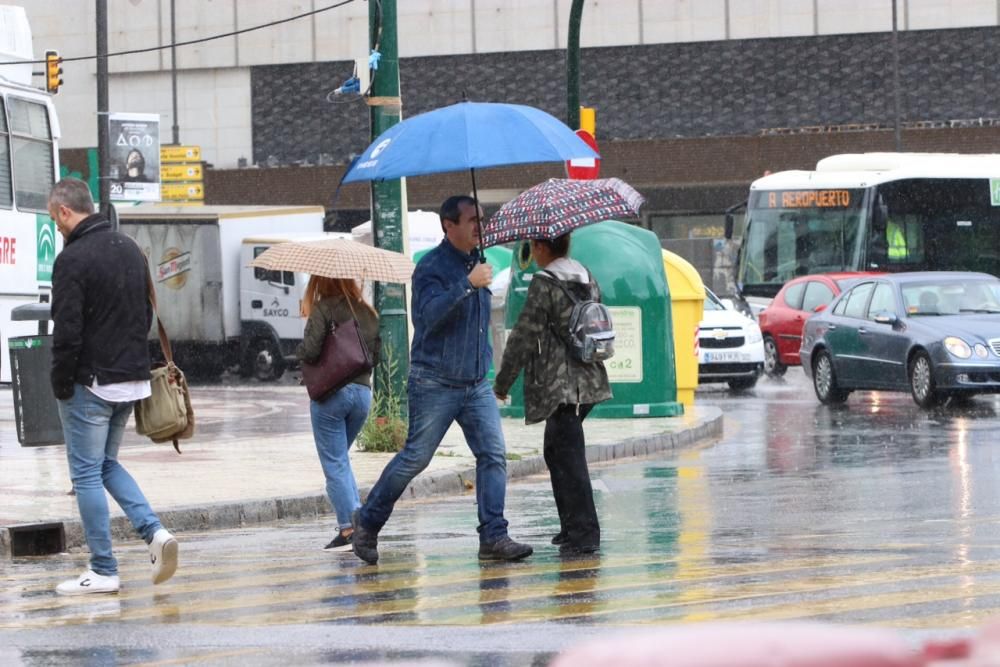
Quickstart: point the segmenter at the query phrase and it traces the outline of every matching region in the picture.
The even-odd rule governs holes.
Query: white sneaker
[[[166,529],[160,528],[154,535],[152,541],[148,546],[150,553],[150,560],[152,568],[152,584],[158,584],[163,583],[172,577],[177,569],[179,548],[177,540]]]
[[[115,575],[106,576],[97,574],[91,570],[87,570],[75,579],[67,580],[59,584],[56,588],[56,592],[61,595],[81,595],[103,593],[118,593],[120,586],[119,576]]]

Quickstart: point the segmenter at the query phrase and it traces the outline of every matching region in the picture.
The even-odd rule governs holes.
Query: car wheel
[[[837,382],[831,356],[826,350],[816,352],[815,360],[813,364],[813,382],[816,395],[821,403],[828,405],[843,404],[847,399],[850,392],[840,388]]]
[[[931,361],[929,356],[926,352],[920,351],[915,354],[909,363],[909,375],[911,391],[915,404],[924,409],[928,409],[937,405],[940,401],[940,395],[935,386]]]
[[[752,377],[735,379],[727,381],[731,390],[736,391],[743,391],[751,389],[756,385],[758,379],[757,375]]]
[[[775,340],[770,335],[764,336],[763,343],[765,359],[764,360],[764,371],[767,376],[776,378],[784,376],[787,370],[787,366],[781,363],[779,354]]]
[[[248,354],[248,361],[251,366],[253,375],[260,381],[275,381],[283,375],[285,368],[284,360],[275,342],[268,339],[257,339],[250,347]]]

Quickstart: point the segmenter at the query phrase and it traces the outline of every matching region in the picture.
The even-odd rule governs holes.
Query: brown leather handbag
[[[346,385],[351,379],[364,372],[372,369],[374,365],[372,354],[364,340],[359,323],[355,317],[340,323],[333,323],[324,341],[319,359],[314,363],[302,363],[302,378],[310,399],[317,401],[325,399],[328,395]]]
[[[155,290],[147,269],[147,281],[148,297],[157,321],[159,341],[165,361],[154,363],[151,372],[151,396],[134,403],[134,414],[137,433],[150,438],[155,443],[171,442],[175,450],[181,454],[178,440],[192,438],[195,427],[195,419],[189,390],[184,373],[174,363],[170,342],[157,309]]]

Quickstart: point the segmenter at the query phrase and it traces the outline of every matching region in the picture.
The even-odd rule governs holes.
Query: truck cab
[[[269,270],[249,266],[253,260],[273,245],[286,241],[316,240],[326,238],[350,238],[349,234],[328,233],[320,235],[274,235],[244,238],[240,252],[240,304],[241,338],[240,369],[241,375],[266,380],[276,379],[282,375],[285,369],[295,364],[294,351],[303,338],[304,322],[301,301],[309,278],[309,274],[287,271]]]

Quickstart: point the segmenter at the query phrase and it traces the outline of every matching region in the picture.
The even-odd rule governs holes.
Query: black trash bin
[[[19,443],[23,446],[55,445],[65,443],[56,399],[51,388],[50,375],[52,360],[52,337],[47,334],[47,323],[50,318],[50,303],[38,303],[14,307],[10,318],[14,321],[39,321],[39,335],[12,337],[8,338],[16,429]]]

